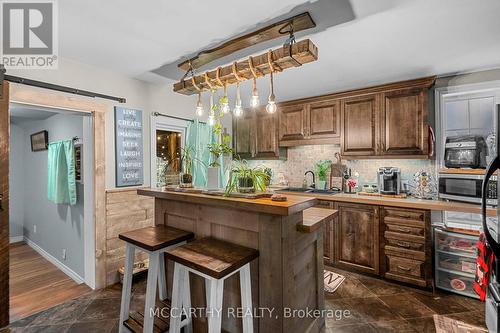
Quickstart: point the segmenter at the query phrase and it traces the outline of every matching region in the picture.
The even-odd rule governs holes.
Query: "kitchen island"
[[[319,332],[324,323],[324,318],[319,314],[324,308],[323,275],[323,228],[316,228],[307,233],[301,227],[303,220],[303,211],[315,205],[317,200],[311,197],[289,196],[287,202],[275,202],[268,198],[249,199],[222,197],[200,194],[172,192],[158,189],[139,189],[137,194],[155,197],[155,224],[162,224],[193,232],[197,238],[212,237],[259,250],[259,258],[251,262],[252,288],[252,298],[254,309],[255,332]],[[235,275],[227,279],[224,286],[224,308],[240,308],[239,277]],[[196,308],[205,308],[205,293],[203,280],[196,276],[191,276],[192,306]],[[223,330],[230,332],[242,332],[241,321],[230,314],[223,317]],[[206,318],[195,318],[194,323],[194,332],[206,332]],[[168,263],[167,274],[168,286],[171,291],[173,265]],[[304,311],[305,318],[297,312],[292,315],[294,310]],[[319,310],[311,315],[305,314],[309,310]]]

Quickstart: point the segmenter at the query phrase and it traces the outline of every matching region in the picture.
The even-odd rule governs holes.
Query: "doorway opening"
[[[10,197],[9,218],[9,266],[10,276],[9,281],[10,323],[82,295],[92,289],[95,283],[95,249],[93,207],[94,178],[93,173],[93,114],[62,109],[51,108],[19,103],[10,103],[9,193]]]

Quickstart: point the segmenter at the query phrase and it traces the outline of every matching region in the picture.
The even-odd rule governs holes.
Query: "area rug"
[[[449,318],[445,316],[439,315],[434,315],[433,317],[435,325],[436,331],[438,333],[481,333],[488,331],[484,328],[473,326],[460,321]]]
[[[324,270],[324,288],[325,292],[334,293],[336,290],[341,284],[345,279],[346,278],[342,275],[326,270]]]

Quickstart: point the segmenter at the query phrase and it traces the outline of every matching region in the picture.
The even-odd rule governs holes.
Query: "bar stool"
[[[156,300],[156,287],[158,282],[159,290],[159,296],[162,301],[167,298],[167,293],[165,273],[164,255],[165,251],[185,243],[189,240],[195,238],[193,233],[166,226],[159,225],[157,226],[143,228],[119,234],[119,239],[126,242],[125,270],[123,280],[119,330],[120,333],[125,332],[125,327],[131,330],[141,326],[136,321],[130,322],[129,317],[129,313],[134,260],[135,256],[135,250],[143,251],[149,254],[149,265],[147,281],[145,305],[143,328],[143,332],[153,332],[154,322],[154,316],[151,315],[150,310],[155,306]],[[177,306],[190,308],[189,300],[186,299]],[[185,326],[189,323],[185,320],[181,325]]]
[[[175,248],[166,252],[166,257],[174,262],[174,271],[171,309],[181,309],[184,300],[190,297],[189,272],[205,278],[207,306],[211,314],[208,318],[208,333],[221,333],[222,318],[221,314],[223,299],[224,280],[236,273],[240,274],[241,305],[244,315],[242,319],[243,333],[253,333],[253,316],[247,315],[253,311],[252,304],[250,262],[259,256],[258,250],[245,247],[212,238],[203,238]],[[181,316],[170,316],[170,333],[179,333],[181,328]],[[188,326],[193,325],[188,313]],[[214,318],[213,313],[219,314]]]

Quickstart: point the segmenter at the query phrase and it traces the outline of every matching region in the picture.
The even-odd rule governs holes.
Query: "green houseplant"
[[[327,175],[329,169],[330,169],[332,162],[331,160],[319,160],[315,165],[315,171],[318,178],[318,180],[316,184],[316,188],[321,189],[325,189],[326,187]]]
[[[257,191],[266,191],[266,183],[270,177],[263,167],[258,166],[251,168],[246,160],[235,160],[232,164],[228,183],[224,195],[229,196],[232,192],[237,191],[241,193],[253,193]]]

